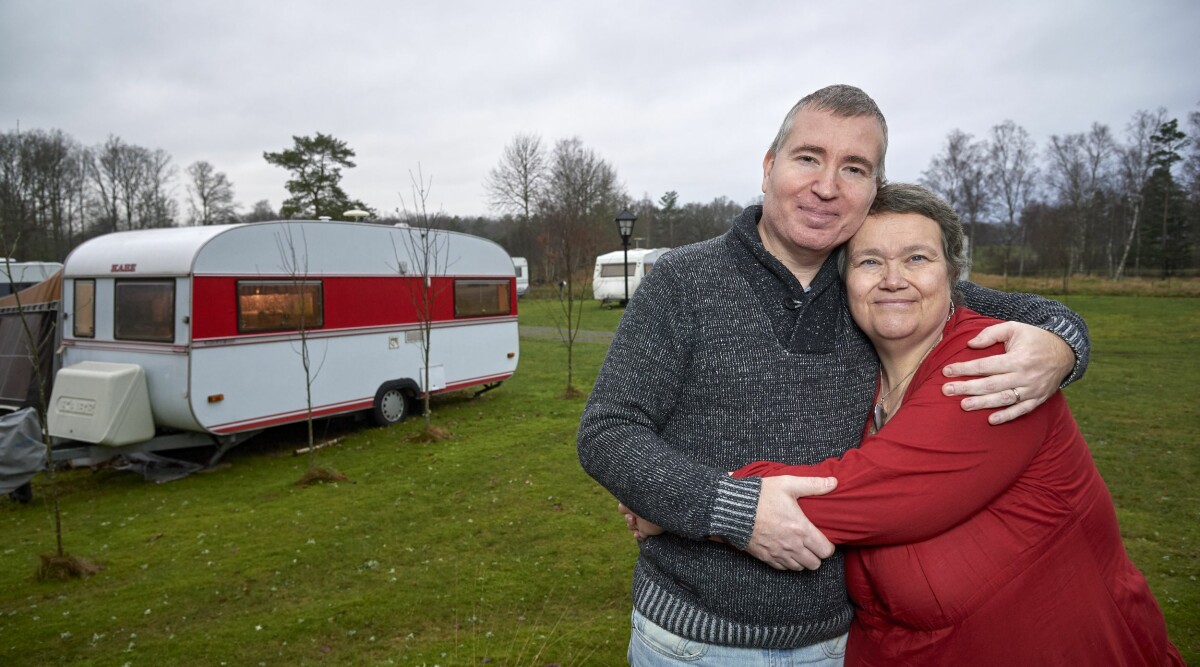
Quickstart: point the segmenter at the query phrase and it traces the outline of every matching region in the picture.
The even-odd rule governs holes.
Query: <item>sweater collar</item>
[[[762,266],[784,285],[789,293],[797,300],[813,299],[831,285],[840,284],[840,277],[837,270],[836,250],[829,255],[813,280],[807,293],[793,273],[777,258],[765,248],[758,233],[758,225],[761,220],[763,210],[761,205],[751,205],[733,220],[732,231],[733,237],[748,254],[742,261],[753,261]]]

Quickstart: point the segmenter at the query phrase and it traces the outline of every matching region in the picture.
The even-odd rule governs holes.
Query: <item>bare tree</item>
[[[525,220],[530,220],[548,178],[548,161],[539,136],[534,134],[519,134],[504,148],[499,164],[489,172],[485,185],[493,209],[517,215]]]
[[[548,254],[556,261],[562,281],[561,302],[563,319],[559,321],[559,333],[568,351],[567,396],[576,396],[579,392],[573,384],[573,346],[580,329],[583,302],[591,277],[590,265],[596,257],[601,235],[619,208],[624,196],[617,182],[616,171],[577,137],[558,141],[552,154],[550,178],[539,208],[545,225]]]
[[[421,281],[410,293],[419,324],[422,359],[422,413],[424,421],[424,437],[430,441],[443,439],[448,434],[432,426],[431,395],[432,391],[430,366],[435,305],[445,285],[436,279],[449,269],[449,238],[435,227],[435,217],[429,214],[427,204],[432,184],[432,176],[426,181],[419,165],[415,176],[410,170],[410,182],[413,210],[409,210],[401,194],[403,214],[409,229],[402,237],[403,251],[407,261],[401,260],[399,248],[395,250],[399,273],[418,276]]]
[[[1184,159],[1183,168],[1184,176],[1192,197],[1196,199],[1196,203],[1200,205],[1200,108],[1191,112],[1188,117],[1189,135],[1192,139],[1187,153]]]
[[[974,255],[977,244],[976,224],[989,206],[990,198],[985,145],[974,141],[972,135],[956,129],[949,134],[941,152],[933,157],[929,168],[923,172],[921,182],[942,197],[966,219],[969,230],[971,254]]]
[[[144,188],[138,200],[138,224],[140,228],[154,228],[175,226],[178,206],[171,185],[177,171],[169,155],[161,149],[151,151],[143,149],[143,160]]]
[[[89,169],[101,209],[100,231],[106,232],[170,226],[175,223],[176,204],[169,188],[175,173],[170,156],[161,149],[152,151],[143,147],[128,144],[111,135],[106,143],[95,150]]]
[[[997,196],[1007,218],[1007,228],[1011,233],[1004,249],[1003,274],[1007,280],[1011,249],[1014,245],[1020,248],[1024,246],[1025,233],[1020,214],[1031,199],[1038,176],[1038,171],[1035,161],[1035,144],[1025,129],[1009,119],[991,129],[991,138],[987,145],[987,167],[988,177],[994,185]],[[1024,263],[1024,253],[1019,253],[1018,275],[1023,275]]]
[[[1069,213],[1067,234],[1068,252],[1063,271],[1064,291],[1069,285],[1069,278],[1075,271],[1085,269],[1084,262],[1090,242],[1091,225],[1098,201],[1107,184],[1109,163],[1115,147],[1107,126],[1095,123],[1088,134],[1052,135],[1047,151],[1048,168],[1048,181]]]
[[[233,221],[237,218],[233,187],[224,172],[217,172],[208,161],[196,161],[186,169],[189,179],[187,187],[191,212],[191,224],[196,225],[206,225],[221,224]]]
[[[537,212],[537,207],[549,177],[548,157],[539,136],[534,134],[517,134],[503,150],[499,163],[489,173],[484,183],[490,204],[494,210],[513,216],[515,220],[514,231],[508,235],[509,241],[508,248],[514,255],[526,257],[531,269],[538,270],[546,276],[544,245],[539,243],[533,218]]]
[[[49,480],[48,488],[55,532],[55,551],[53,555],[41,555],[37,575],[40,580],[82,578],[100,571],[101,567],[87,559],[67,553],[64,547],[62,517],[56,468],[53,457],[52,439],[49,433],[47,416],[48,381],[43,360],[55,341],[56,318],[50,312],[38,317],[23,302],[20,290],[13,293],[15,313],[23,334],[24,352],[29,360],[33,384],[34,408],[38,417],[45,454],[45,472]],[[17,254],[20,238],[0,236],[0,246],[5,252],[0,264],[0,271],[10,283],[15,282],[9,256]]]
[[[1165,118],[1166,110],[1160,107],[1154,114],[1143,110],[1137,111],[1126,126],[1126,143],[1116,148],[1119,157],[1118,178],[1125,196],[1129,202],[1129,217],[1127,221],[1120,258],[1109,273],[1114,280],[1121,280],[1132,247],[1137,236],[1145,187],[1153,168],[1152,158],[1153,148],[1152,137]]]
[[[23,238],[23,250],[28,258],[61,259],[73,245],[76,230],[82,226],[82,208],[79,204],[83,197],[84,182],[81,177],[81,160],[85,149],[61,131],[46,132],[38,130],[23,133],[18,130],[0,135],[0,232],[11,238]]]
[[[743,210],[743,206],[724,197],[718,197],[708,204],[690,203],[684,205],[678,214],[676,237],[676,246],[700,241],[718,236],[728,231],[734,218]]]
[[[254,204],[251,211],[239,217],[242,222],[259,222],[277,220],[281,218],[281,214],[273,209],[270,205],[268,200],[260,200]]]
[[[87,172],[94,186],[99,216],[96,225],[99,232],[106,233],[118,231],[121,214],[121,207],[118,192],[118,174],[122,160],[123,143],[116,137],[110,136],[106,143],[89,153],[87,163]]]
[[[1185,194],[1191,210],[1191,235],[1194,240],[1200,233],[1200,222],[1200,104],[1196,110],[1188,114],[1188,129],[1191,140],[1184,158],[1182,169],[1182,178]],[[1200,257],[1192,256],[1192,267],[1196,266]]]
[[[100,156],[100,162],[107,172],[114,187],[114,193],[122,208],[125,221],[122,229],[131,230],[136,229],[135,219],[138,202],[146,180],[145,167],[146,169],[145,149],[123,143],[118,139],[111,139]]]
[[[281,322],[295,325],[298,337],[298,346],[294,348],[301,361],[305,383],[308,468],[298,483],[305,486],[324,481],[344,481],[348,479],[344,474],[327,468],[319,468],[316,463],[312,389],[320,374],[328,350],[327,346],[322,349],[323,354],[319,362],[314,363],[310,329],[319,325],[316,319],[319,315],[313,290],[315,283],[309,279],[309,255],[306,235],[302,226],[297,236],[294,223],[283,223],[275,236],[282,271],[288,276],[288,288],[290,300],[285,301],[286,312],[280,313]]]
[[[7,239],[18,239],[26,230],[30,205],[26,192],[26,170],[24,166],[24,140],[19,130],[14,132],[0,135],[0,233]],[[5,244],[7,251],[10,244]],[[10,246],[16,248],[14,243]]]
[[[1082,261],[1079,267],[1087,272],[1091,269],[1090,260],[1094,255],[1093,249],[1103,221],[1107,216],[1107,203],[1111,201],[1111,195],[1113,188],[1114,168],[1113,161],[1116,154],[1117,145],[1108,126],[1095,122],[1086,136],[1085,149],[1091,186],[1090,200],[1087,214],[1084,218],[1083,233],[1079,255]]]

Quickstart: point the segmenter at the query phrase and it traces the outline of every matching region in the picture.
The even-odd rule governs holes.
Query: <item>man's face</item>
[[[882,156],[883,134],[877,119],[867,116],[843,118],[824,111],[803,109],[797,112],[785,141],[778,153],[765,155],[763,167],[764,214],[758,230],[766,248],[784,262],[819,263],[835,248],[851,237],[862,224],[876,193],[877,170]]]

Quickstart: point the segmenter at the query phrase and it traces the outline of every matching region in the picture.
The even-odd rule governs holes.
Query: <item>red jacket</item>
[[[836,477],[839,485],[831,495],[799,499],[806,516],[836,544],[859,546],[847,552],[846,575],[849,594],[858,609],[850,635],[846,665],[1184,665],[1176,649],[1168,642],[1164,619],[1147,583],[1125,553],[1111,498],[1061,392],[1028,415],[998,427],[987,424],[987,411],[963,412],[958,399],[942,396],[942,369],[949,363],[998,354],[1002,349],[971,350],[966,342],[995,321],[960,307],[946,326],[943,340],[917,370],[898,412],[876,435],[865,438],[860,448],[813,466],[790,466],[768,462],[749,464],[735,476],[799,475]]]

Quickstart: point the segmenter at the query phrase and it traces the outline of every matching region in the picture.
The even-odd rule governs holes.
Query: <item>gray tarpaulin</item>
[[[32,408],[26,408],[0,417],[0,494],[7,494],[26,484],[44,467],[46,456],[46,448],[42,440],[42,433],[36,411]]]
[[[126,453],[119,457],[112,467],[116,470],[136,472],[143,475],[146,480],[157,483],[163,483],[180,479],[205,468],[203,464],[195,463],[161,456],[148,452]]]

